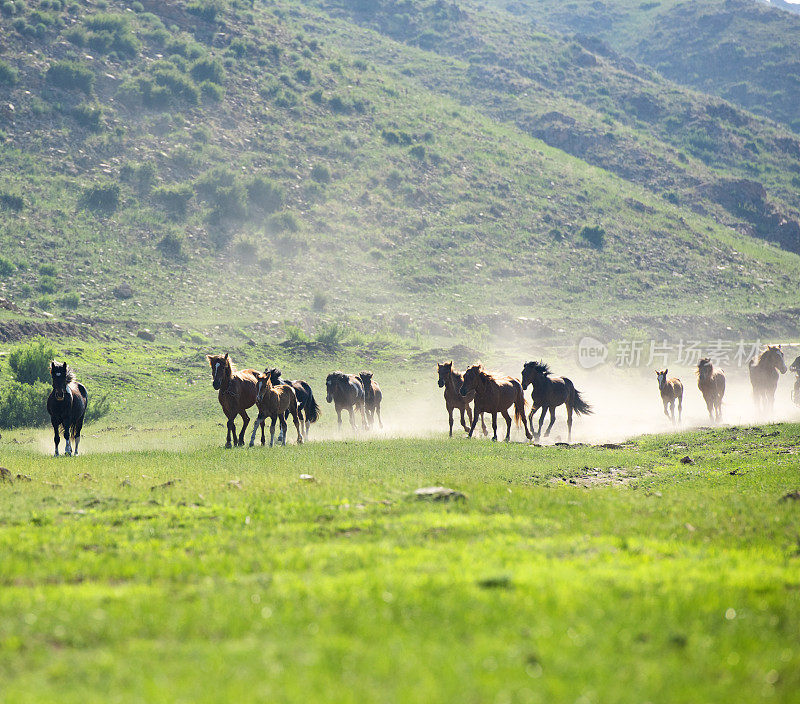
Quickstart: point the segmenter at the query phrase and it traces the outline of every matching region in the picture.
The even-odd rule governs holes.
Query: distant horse
[[[674,425],[675,423],[675,402],[678,401],[678,421],[680,422],[682,414],[682,408],[683,386],[681,382],[678,378],[667,379],[668,369],[654,371],[657,378],[665,416],[670,417]],[[668,406],[670,407],[670,412],[666,411]]]
[[[449,418],[449,433],[452,438],[453,420],[453,409],[460,409],[461,423],[465,431],[469,434],[470,430],[465,420],[465,411],[469,421],[469,426],[472,426],[473,414],[470,404],[474,401],[475,394],[472,390],[467,395],[462,397],[459,391],[463,382],[463,375],[453,368],[453,360],[445,363],[438,363],[438,386],[444,389],[444,398]],[[484,435],[489,435],[482,416],[481,415],[482,430]]]
[[[52,422],[54,432],[55,456],[59,456],[59,427],[63,427],[66,444],[65,451],[66,456],[77,455],[81,431],[88,402],[88,396],[86,388],[75,380],[75,376],[73,371],[66,362],[59,363],[53,360],[50,365],[50,371],[53,389],[47,400],[46,406]],[[74,441],[74,453],[71,445],[70,438]]]
[[[710,419],[713,421],[719,422],[721,418],[721,406],[726,384],[725,376],[722,370],[714,369],[712,364],[709,358],[703,358],[699,360],[697,369],[698,383],[698,388],[702,393],[707,406]]]
[[[759,413],[771,413],[774,403],[774,397],[780,374],[786,373],[787,369],[781,345],[774,346],[770,345],[759,356],[756,362],[751,359],[749,363],[749,372],[756,408]]]
[[[255,405],[257,391],[256,370],[252,369],[236,370],[227,353],[223,355],[206,355],[212,370],[213,388],[218,390],[218,400],[228,420],[227,424],[226,449],[233,445],[243,446],[245,430],[250,420],[245,410]],[[235,424],[235,419],[238,414],[242,417],[243,423],[240,434],[237,439]],[[264,440],[264,424],[262,420],[261,424],[262,434],[262,443]]]
[[[358,409],[361,414],[363,428],[367,428],[364,408],[365,402],[365,394],[362,382],[358,376],[346,374],[342,372],[333,372],[326,377],[326,401],[335,405],[339,430],[342,424],[341,415],[342,410],[348,410],[350,417],[351,426],[356,430],[354,409]]]
[[[294,388],[287,384],[273,384],[271,380],[271,370],[267,369],[264,374],[256,373],[257,390],[256,401],[259,413],[253,429],[249,446],[254,447],[256,433],[259,423],[262,427],[266,418],[271,418],[270,433],[270,447],[273,447],[276,421],[280,420],[280,428],[279,443],[285,445],[287,426],[286,419],[287,415],[291,415],[298,434],[297,444],[302,444],[303,440],[298,414],[298,406]],[[265,443],[264,435],[262,430],[262,447]]]
[[[465,371],[459,393],[465,399],[471,391],[475,394],[475,406],[473,418],[468,435],[471,438],[478,420],[478,415],[484,412],[492,413],[493,441],[497,441],[497,414],[501,413],[507,424],[506,442],[510,440],[511,420],[508,410],[513,404],[517,423],[521,421],[524,426],[526,437],[531,440],[531,435],[524,412],[525,404],[522,387],[520,381],[509,376],[500,375],[486,372],[480,364],[474,364]]]
[[[362,383],[365,395],[365,413],[368,424],[371,427],[374,423],[374,417],[376,413],[381,430],[383,426],[380,411],[380,407],[382,400],[382,393],[378,384],[374,381],[372,372],[366,371],[361,371],[358,376]]]
[[[562,404],[566,404],[567,414],[568,440],[571,441],[572,418],[573,412],[578,415],[587,415],[593,412],[590,406],[582,399],[581,395],[575,388],[571,380],[565,377],[551,377],[551,371],[546,363],[542,362],[529,361],[524,364],[522,374],[522,390],[526,389],[529,383],[532,387],[531,397],[533,405],[529,415],[529,422],[532,430],[534,413],[540,408],[542,409],[538,429],[534,436],[537,442],[540,438],[544,419],[548,409],[550,413],[550,422],[544,436],[548,437],[555,421],[555,409]]]
[[[318,421],[320,414],[320,408],[314,397],[313,392],[309,384],[304,380],[284,380],[281,376],[281,370],[273,368],[268,371],[272,385],[284,384],[291,386],[294,390],[297,401],[298,411],[298,415],[301,425],[304,429],[304,435],[308,439],[310,425]],[[287,414],[284,419],[289,419]]]
[[[798,356],[789,368],[792,372],[796,374],[796,378],[792,393],[792,399],[795,404],[796,405],[800,406],[800,356]]]

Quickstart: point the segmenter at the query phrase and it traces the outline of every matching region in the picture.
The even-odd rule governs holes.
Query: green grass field
[[[70,459],[46,457],[35,445],[1,439],[2,461],[14,480],[0,483],[0,698],[5,702],[297,701],[378,702],[644,702],[796,701],[800,680],[800,502],[780,498],[800,487],[800,426],[787,424],[638,438],[615,450],[589,446],[547,447],[445,439],[317,442],[271,450],[219,450],[220,437],[186,430],[170,451],[101,452]],[[432,502],[413,499],[414,489],[440,484],[465,493],[464,501]]]

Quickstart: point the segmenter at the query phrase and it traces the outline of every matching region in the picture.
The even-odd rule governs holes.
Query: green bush
[[[271,213],[277,211],[282,206],[284,195],[283,188],[262,176],[255,176],[247,185],[248,200],[251,205],[267,213]]]
[[[306,343],[310,341],[310,339],[300,327],[290,324],[286,324],[285,329],[287,337],[287,340],[293,343]]]
[[[203,55],[204,51],[202,47],[197,43],[190,39],[185,37],[175,37],[165,44],[165,51],[168,55],[177,54],[189,59],[195,59]]]
[[[328,347],[338,347],[344,339],[346,332],[344,326],[334,322],[321,325],[314,337],[315,341]]]
[[[602,226],[597,225],[595,226],[584,226],[581,230],[579,234],[586,242],[596,249],[602,249],[605,243],[606,232]]]
[[[222,63],[217,59],[213,59],[206,57],[197,59],[192,65],[189,72],[196,81],[210,81],[219,85],[223,85],[225,81],[225,73]]]
[[[190,2],[186,7],[186,11],[201,18],[208,22],[214,22],[217,18],[218,14],[222,11],[222,3],[215,0],[201,0]]]
[[[84,28],[80,27],[72,27],[64,31],[63,35],[66,40],[78,47],[84,47],[87,42],[87,34]]]
[[[224,89],[215,83],[206,80],[199,84],[199,88],[202,96],[205,103],[218,103],[224,98]]]
[[[268,218],[266,224],[267,228],[270,232],[278,234],[287,232],[296,233],[299,229],[299,223],[297,217],[291,212],[285,211],[280,213],[275,213]]]
[[[87,94],[91,94],[94,83],[94,74],[89,68],[76,62],[70,61],[58,61],[51,65],[48,69],[45,77],[47,82],[55,86],[66,90],[77,89]]]
[[[7,86],[14,86],[18,81],[18,71],[4,61],[0,60],[0,85]]]
[[[41,264],[38,268],[39,274],[46,276],[56,276],[58,271],[57,267],[53,264]]]
[[[186,216],[188,209],[188,205],[193,195],[193,190],[190,185],[184,184],[172,186],[166,186],[158,188],[153,191],[153,199],[166,210],[167,214],[173,219],[181,219]]]
[[[102,127],[101,119],[102,115],[102,109],[98,106],[86,104],[80,104],[71,111],[73,117],[79,125],[93,132],[99,132]]]
[[[6,277],[16,270],[16,268],[12,261],[0,255],[0,276]]]
[[[57,279],[53,276],[48,275],[44,275],[39,278],[38,287],[39,291],[46,294],[54,293],[58,289],[58,284]]]
[[[119,205],[120,197],[120,188],[118,184],[108,183],[96,184],[85,189],[82,199],[83,206],[94,211],[111,213],[115,211]]]
[[[167,233],[158,243],[158,249],[166,256],[176,259],[180,259],[184,257],[183,244],[183,238],[179,235],[172,233]]]
[[[169,88],[172,94],[177,97],[184,100],[191,105],[197,105],[199,102],[200,92],[196,85],[187,77],[172,65],[167,64],[166,66],[160,66],[153,72],[152,77],[156,85],[162,87]]]
[[[0,192],[0,209],[18,212],[22,210],[24,206],[24,201],[21,196],[4,192]]]
[[[213,209],[212,218],[217,221],[227,219],[241,219],[246,215],[247,201],[247,189],[239,182],[236,174],[228,169],[217,168],[209,171],[198,178],[195,187],[199,197],[211,205]]]
[[[76,310],[80,304],[80,295],[76,292],[68,292],[60,297],[57,301],[58,305],[65,309]]]
[[[45,425],[49,420],[49,415],[46,408],[47,399],[51,391],[51,385],[40,382],[29,384],[12,381],[0,385],[0,428],[9,429],[23,427],[37,427]]]
[[[312,168],[311,173],[311,178],[315,181],[319,183],[329,183],[331,179],[331,175],[330,171],[326,165],[322,164],[317,164]]]
[[[16,381],[25,384],[33,384],[38,381],[50,383],[50,363],[56,356],[56,350],[45,338],[40,336],[14,348],[10,353],[8,359],[8,365]]]

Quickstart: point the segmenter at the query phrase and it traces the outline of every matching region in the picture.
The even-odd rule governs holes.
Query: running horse
[[[256,370],[252,369],[236,370],[227,352],[225,355],[206,355],[212,370],[212,384],[214,389],[218,390],[218,400],[227,418],[227,433],[225,447],[243,446],[245,430],[250,420],[246,410],[256,404],[257,389]],[[242,416],[243,423],[240,434],[237,439],[235,424],[236,415]],[[264,441],[264,424],[261,420],[262,444]]]
[[[304,435],[307,439],[309,435],[310,425],[318,421],[320,414],[320,408],[314,396],[310,385],[304,380],[286,380],[282,378],[280,369],[273,368],[264,373],[270,374],[270,380],[273,386],[281,384],[291,386],[294,390],[297,401],[299,421],[304,430]],[[288,420],[288,411],[284,418]]]
[[[520,381],[509,376],[501,375],[485,371],[480,363],[471,366],[465,371],[459,393],[462,398],[466,398],[470,392],[474,392],[474,413],[468,436],[471,438],[478,420],[478,416],[484,412],[492,414],[493,441],[497,441],[497,414],[501,413],[507,424],[507,431],[505,441],[509,441],[512,421],[507,409],[514,405],[515,421],[524,425],[526,437],[531,440],[531,435],[525,414],[525,402],[522,387]]]
[[[471,390],[465,397],[458,392],[463,382],[463,375],[453,368],[453,360],[443,363],[438,363],[438,386],[444,389],[444,398],[449,418],[449,434],[452,438],[453,422],[453,410],[457,408],[460,412],[461,424],[465,431],[469,433],[473,418],[473,412],[470,404],[474,401],[475,393]],[[489,435],[482,416],[481,417],[482,430],[484,435]],[[469,422],[469,427],[465,421],[465,412]]]
[[[337,416],[339,430],[342,426],[341,413],[343,409],[349,412],[351,425],[354,431],[358,430],[356,426],[354,409],[358,409],[361,415],[363,428],[367,428],[364,408],[365,404],[365,394],[362,382],[357,375],[346,374],[342,372],[333,372],[326,377],[326,401],[334,404]]]
[[[719,369],[714,369],[712,362],[709,358],[703,358],[699,360],[697,368],[698,384],[698,388],[702,393],[707,406],[710,420],[718,422],[721,420],[721,410],[722,400],[725,393],[726,379],[723,371]]]
[[[668,369],[654,371],[656,375],[663,405],[664,415],[671,419],[674,426],[675,422],[675,403],[678,402],[678,422],[680,422],[682,414],[682,408],[683,386],[681,382],[678,378],[667,378]],[[667,409],[669,405],[670,413]]]
[[[359,379],[361,380],[365,395],[365,415],[369,426],[373,427],[376,413],[381,430],[383,427],[380,410],[382,399],[382,393],[378,384],[374,381],[372,372],[367,371],[363,371],[358,374]]]
[[[529,417],[529,422],[532,429],[534,413],[541,407],[542,411],[539,421],[538,431],[534,435],[536,442],[540,439],[545,416],[549,409],[550,421],[544,436],[548,437],[555,422],[555,410],[559,405],[566,404],[567,414],[568,442],[571,441],[571,435],[573,412],[577,415],[587,415],[593,412],[591,408],[583,399],[571,380],[566,377],[552,377],[550,367],[544,362],[529,361],[524,364],[522,374],[522,390],[527,389],[528,383],[532,385],[531,397],[533,404]]]
[[[66,362],[59,363],[53,360],[50,365],[50,372],[52,379],[52,391],[47,399],[46,406],[52,422],[54,433],[55,456],[59,456],[59,427],[63,427],[66,444],[65,451],[66,456],[78,455],[78,449],[82,427],[88,402],[88,396],[86,388],[76,381],[74,372]],[[71,438],[74,443],[74,451],[71,443]]]
[[[303,443],[302,433],[298,416],[298,407],[297,400],[293,386],[286,384],[273,384],[271,380],[273,370],[267,369],[264,374],[256,373],[257,388],[256,401],[259,412],[252,433],[249,446],[254,447],[256,432],[259,424],[263,427],[266,418],[271,418],[270,435],[270,447],[273,447],[276,422],[280,420],[280,428],[279,443],[285,446],[287,429],[286,416],[291,415],[298,434],[297,441],[298,446]],[[262,429],[262,447],[265,443],[264,435]]]
[[[787,373],[787,366],[785,362],[783,352],[780,345],[770,345],[759,355],[757,361],[749,360],[749,374],[753,392],[754,402],[759,413],[771,413],[774,405],[774,398],[780,374]]]

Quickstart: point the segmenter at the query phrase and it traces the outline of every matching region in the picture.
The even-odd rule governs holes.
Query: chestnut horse
[[[63,427],[66,444],[65,451],[66,456],[77,455],[81,431],[88,402],[88,395],[85,387],[76,381],[74,373],[66,362],[60,363],[53,360],[50,365],[50,370],[53,390],[47,399],[46,407],[51,419],[54,432],[55,456],[59,456],[59,427]],[[74,452],[70,442],[71,437],[74,443]]]
[[[675,402],[678,401],[678,423],[681,420],[682,410],[683,385],[678,378],[667,378],[668,369],[662,370],[655,370],[663,406],[665,416],[670,417],[674,426],[675,422]],[[670,412],[666,409],[670,406]]]
[[[243,446],[245,430],[250,420],[245,410],[255,405],[256,400],[257,386],[256,377],[257,371],[253,369],[236,370],[227,353],[223,355],[206,355],[212,370],[213,388],[218,390],[218,400],[228,420],[227,424],[226,449],[234,445]],[[242,417],[243,423],[240,434],[237,439],[235,424],[234,420],[238,414]],[[262,420],[262,443],[264,440],[264,425]]]
[[[334,403],[338,421],[338,426],[341,431],[341,412],[346,409],[349,413],[351,425],[354,431],[357,430],[355,420],[354,408],[360,410],[363,428],[367,428],[364,408],[365,402],[365,394],[363,385],[359,377],[355,375],[349,375],[342,372],[333,372],[327,376],[326,381],[327,394],[325,399],[329,403]]]
[[[259,412],[253,429],[249,446],[254,447],[256,432],[259,424],[263,427],[266,418],[271,418],[270,435],[270,447],[273,447],[276,421],[280,420],[280,428],[279,443],[285,446],[287,429],[286,416],[291,415],[298,434],[297,445],[302,444],[303,440],[298,415],[298,407],[296,395],[293,386],[286,384],[273,385],[271,378],[271,369],[266,369],[264,374],[256,373],[257,390],[256,395],[256,402]],[[262,447],[265,443],[262,429]]]
[[[497,414],[501,413],[507,424],[506,442],[510,440],[511,420],[508,410],[513,404],[517,423],[521,421],[524,426],[526,437],[531,440],[531,435],[525,414],[525,402],[522,387],[520,381],[509,376],[495,374],[486,372],[480,364],[474,364],[465,371],[459,393],[464,399],[473,390],[475,394],[475,405],[473,418],[468,435],[471,438],[478,420],[478,415],[484,412],[492,413],[493,441],[497,441]]]
[[[565,377],[551,377],[551,372],[547,363],[530,361],[524,364],[522,374],[522,390],[526,389],[529,383],[533,386],[531,395],[533,406],[529,416],[530,425],[532,430],[534,413],[540,408],[542,409],[538,430],[535,434],[536,441],[540,440],[544,417],[549,409],[550,415],[550,422],[544,436],[548,437],[555,421],[555,410],[560,404],[565,404],[567,411],[568,443],[571,439],[572,420],[573,412],[578,415],[587,415],[592,413],[591,407],[582,399],[581,395],[575,388],[571,380]]]
[[[787,369],[781,345],[774,346],[770,345],[759,356],[756,362],[751,359],[749,363],[749,374],[753,392],[753,396],[758,413],[771,413],[774,405],[774,398],[780,374],[786,373]]]
[[[382,400],[382,393],[378,384],[374,381],[372,372],[366,371],[361,371],[358,376],[362,383],[365,395],[365,413],[368,424],[371,428],[374,422],[374,417],[376,413],[381,430],[383,426],[380,411],[380,407]]]
[[[475,395],[474,391],[470,391],[467,395],[462,397],[459,391],[463,382],[463,375],[453,369],[453,361],[438,364],[438,386],[444,389],[444,398],[449,418],[449,433],[452,438],[453,420],[453,408],[460,410],[461,425],[468,434],[470,430],[465,420],[465,411],[469,421],[469,426],[472,426],[473,414],[471,404],[474,400]],[[482,430],[484,435],[489,435],[482,414],[481,417]]]
[[[304,436],[308,439],[311,424],[318,421],[320,414],[320,409],[309,384],[304,380],[286,380],[282,378],[280,369],[273,368],[269,370],[271,383],[274,385],[280,384],[284,384],[292,387],[296,395],[298,410],[298,417],[304,430]],[[288,414],[286,414],[284,419],[288,419]]]
[[[721,417],[721,407],[722,401],[725,391],[726,380],[723,371],[718,369],[714,369],[712,364],[709,358],[703,358],[699,360],[697,369],[698,383],[698,388],[702,393],[707,406],[709,417],[712,421],[720,422]]]

